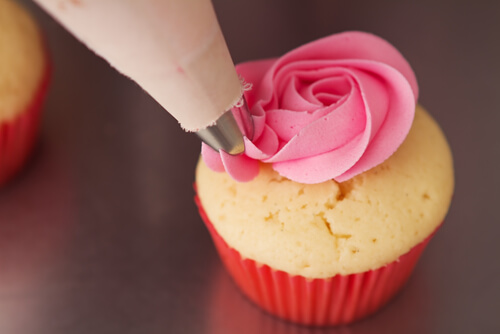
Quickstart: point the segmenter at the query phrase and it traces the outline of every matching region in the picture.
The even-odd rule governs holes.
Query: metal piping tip
[[[241,133],[234,117],[231,111],[227,111],[218,119],[215,124],[204,129],[200,130],[196,133],[201,139],[206,144],[215,150],[218,151],[222,150],[232,155],[237,155],[243,153],[245,149],[243,137],[242,133]]]
[[[231,111],[229,110],[224,113],[216,122],[215,124],[204,129],[200,130],[196,133],[201,140],[215,150],[218,151],[222,150],[231,155],[237,155],[243,153],[245,149],[243,136]],[[242,106],[236,108],[240,115],[246,135],[250,140],[253,139],[254,128],[253,121],[244,98],[243,97]]]

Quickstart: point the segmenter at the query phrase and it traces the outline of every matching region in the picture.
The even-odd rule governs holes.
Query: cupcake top
[[[402,55],[386,41],[371,34],[359,32],[348,32],[330,36],[302,46],[277,59],[245,63],[236,68],[253,87],[246,95],[255,126],[255,135],[245,139],[245,154],[234,157],[203,146],[202,157],[197,167],[196,182],[200,201],[215,229],[228,244],[243,256],[287,273],[312,278],[322,278],[363,272],[383,266],[396,260],[433,233],[443,220],[450,204],[454,183],[451,152],[443,133],[429,114],[417,105],[418,87],[413,71]]]
[[[45,71],[46,61],[42,38],[37,26],[34,21],[26,11],[17,4],[10,0],[0,0],[0,121],[11,119],[26,109],[36,93],[42,80]]]
[[[304,184],[292,181],[280,175],[268,164],[261,163],[258,175],[252,182],[242,183],[235,181],[229,174],[213,172],[201,159],[197,167],[196,180],[198,193],[204,209],[216,230],[231,247],[237,249],[243,257],[247,257],[278,270],[310,278],[324,278],[336,275],[358,273],[377,268],[396,260],[435,231],[444,218],[450,203],[454,184],[452,158],[448,144],[438,125],[421,107],[417,107],[414,121],[411,130],[403,143],[393,155],[381,164],[342,183],[330,180],[317,184]]]

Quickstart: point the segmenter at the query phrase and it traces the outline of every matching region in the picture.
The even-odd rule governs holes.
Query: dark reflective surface
[[[347,1],[219,1],[215,5],[235,62],[279,55],[300,44],[331,33],[351,29],[370,31],[385,37],[399,48],[413,65],[420,83],[421,101],[439,121],[449,138],[455,157],[457,186],[453,204],[446,222],[429,246],[408,285],[394,301],[374,316],[351,326],[325,330],[299,327],[282,322],[264,314],[241,296],[223,270],[192,201],[193,173],[199,150],[198,138],[182,132],[175,122],[135,85],[115,72],[102,60],[93,55],[29,1],[24,1],[40,21],[52,50],[55,72],[51,93],[46,110],[39,148],[26,170],[15,180],[0,190],[0,334],[48,333],[301,333],[500,333],[499,243],[500,219],[497,207],[500,185],[499,113],[498,109],[500,42],[500,5],[486,1],[421,1],[417,3],[386,1],[359,2]]]

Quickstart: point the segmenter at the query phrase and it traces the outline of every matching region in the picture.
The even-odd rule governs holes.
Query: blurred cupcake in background
[[[29,157],[36,141],[40,119],[40,114],[49,83],[50,69],[48,54],[43,37],[36,23],[26,10],[12,0],[0,0],[0,185],[4,184],[14,176],[23,166]]]

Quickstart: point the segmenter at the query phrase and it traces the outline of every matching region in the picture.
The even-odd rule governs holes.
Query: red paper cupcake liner
[[[0,186],[12,178],[23,166],[29,157],[36,142],[39,127],[41,112],[50,81],[51,68],[47,63],[42,80],[31,102],[25,110],[19,113],[11,120],[0,122]]]
[[[207,216],[197,195],[195,200],[201,216],[209,231],[219,254],[227,270],[235,282],[247,297],[266,311],[273,315],[291,322],[305,325],[322,326],[331,326],[351,323],[372,314],[386,304],[402,287],[410,276],[421,254],[431,238],[432,234],[405,254],[395,261],[381,268],[357,274],[339,275],[324,279],[311,279],[296,275],[291,275],[287,273],[242,257],[239,252],[229,246],[216,231]]]

